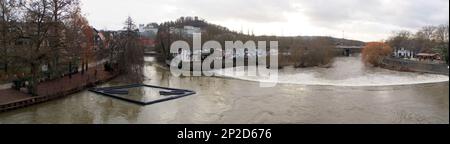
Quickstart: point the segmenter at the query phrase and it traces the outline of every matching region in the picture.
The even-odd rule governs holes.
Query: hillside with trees
[[[286,55],[279,56],[279,66],[286,66],[306,67],[317,66],[321,66],[329,64],[333,59],[335,57],[341,54],[340,52],[335,50],[335,46],[339,44],[350,45],[364,45],[364,42],[352,40],[340,39],[330,37],[310,36],[281,37],[275,36],[256,36],[253,34],[234,31],[228,29],[228,28],[218,25],[209,23],[203,19],[195,17],[182,17],[174,21],[165,22],[159,25],[159,31],[157,37],[157,50],[160,50],[161,56],[160,60],[163,61],[173,59],[169,52],[171,43],[178,40],[183,40],[188,42],[192,46],[192,38],[170,33],[170,29],[178,28],[182,28],[185,26],[192,26],[200,28],[202,31],[202,43],[211,40],[216,40],[224,46],[225,41],[244,41],[242,42],[251,41],[279,41],[279,52]]]

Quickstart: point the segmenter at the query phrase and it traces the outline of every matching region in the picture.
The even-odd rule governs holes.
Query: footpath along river
[[[226,77],[173,77],[170,72],[155,65],[152,58],[147,57],[145,67],[146,84],[194,90],[197,94],[187,97],[147,106],[141,106],[108,97],[85,91],[60,99],[0,114],[0,124],[19,123],[148,123],[164,124],[169,123],[290,123],[407,123],[430,123],[449,124],[449,77],[442,75],[424,74],[392,71],[378,68],[370,68],[363,65],[358,57],[336,58],[332,68],[309,68],[303,69],[285,68],[279,72],[278,86],[270,88],[259,88],[258,78],[252,77],[234,77],[230,75],[223,75]],[[112,85],[108,83],[102,86]]]

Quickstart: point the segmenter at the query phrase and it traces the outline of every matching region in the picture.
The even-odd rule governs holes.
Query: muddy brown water
[[[190,123],[245,123],[310,123],[315,124],[330,123],[334,124],[351,123],[429,123],[449,124],[449,81],[420,84],[408,84],[380,86],[381,82],[374,86],[358,86],[336,85],[332,86],[283,83],[271,88],[260,88],[258,82],[254,81],[214,77],[173,77],[169,72],[148,62],[145,69],[146,84],[195,90],[197,94],[187,97],[147,106],[141,106],[99,95],[88,91],[84,91],[64,98],[0,114],[0,124],[19,123],[61,123],[66,124],[77,123],[92,123],[96,124],[103,123],[125,124],[146,123],[167,124]],[[104,84],[108,86],[112,84]]]

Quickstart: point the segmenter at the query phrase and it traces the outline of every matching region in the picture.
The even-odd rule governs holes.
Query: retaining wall
[[[381,63],[384,68],[385,68],[402,71],[420,72],[427,73],[449,75],[449,69],[447,64],[437,63],[430,63],[419,61],[405,60],[407,59],[389,58],[391,57],[387,58],[384,58]]]

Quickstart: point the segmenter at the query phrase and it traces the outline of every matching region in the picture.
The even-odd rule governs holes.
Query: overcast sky
[[[257,35],[272,35],[295,36],[300,35],[305,36],[309,35],[318,36],[329,36],[367,41],[377,41],[385,39],[395,30],[409,30],[414,31],[425,25],[430,25],[447,24],[449,21],[449,0],[224,0],[220,1],[216,0],[83,0],[82,9],[93,26],[100,29],[116,30],[121,29],[127,16],[131,16],[139,24],[145,24],[153,22],[159,23],[170,20],[174,20],[182,16],[198,16],[210,22],[224,26],[236,31],[253,31]]]

